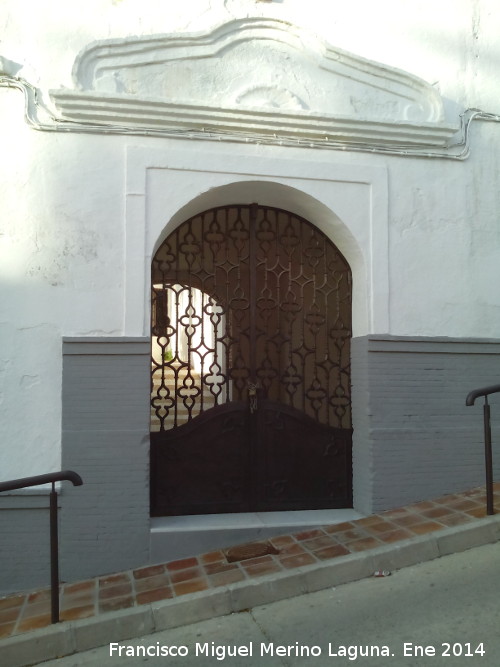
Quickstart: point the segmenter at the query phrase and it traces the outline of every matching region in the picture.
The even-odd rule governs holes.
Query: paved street
[[[184,627],[45,663],[43,667],[114,667],[130,665],[201,667],[225,664],[234,667],[277,666],[307,666],[315,667],[352,665],[412,667],[456,664],[498,666],[500,659],[500,543],[481,547],[401,570],[385,578],[371,578],[315,593],[255,608],[249,611]],[[145,656],[140,652],[148,649],[152,656]],[[365,658],[366,650],[375,654]],[[170,653],[161,655],[162,650]]]

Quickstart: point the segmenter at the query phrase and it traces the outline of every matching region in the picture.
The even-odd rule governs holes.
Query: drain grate
[[[224,553],[228,562],[235,562],[254,558],[271,554],[278,554],[279,550],[274,547],[271,543],[266,541],[267,542],[255,542],[238,545],[224,551]]]

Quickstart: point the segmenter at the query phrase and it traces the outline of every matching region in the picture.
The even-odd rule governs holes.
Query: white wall
[[[128,262],[136,261],[136,270],[148,276],[143,254],[127,255],[126,225],[140,216],[145,193],[127,190],[127,151],[131,146],[156,156],[160,150],[166,159],[181,150],[180,141],[34,131],[24,123],[21,92],[0,87],[0,274],[2,295],[0,302],[0,476],[6,479],[58,469],[60,461],[61,336],[138,335],[144,325],[127,318],[126,283]],[[18,73],[40,89],[48,106],[50,88],[73,87],[71,71],[75,57],[84,46],[97,39],[163,32],[202,30],[234,17],[262,15],[285,19],[312,30],[338,47],[410,72],[437,86],[444,98],[447,121],[456,122],[460,111],[471,106],[500,113],[497,82],[498,38],[500,31],[500,11],[493,0],[440,0],[327,3],[322,0],[284,0],[272,2],[187,0],[179,4],[155,0],[88,0],[81,2],[2,0],[0,55],[23,66]],[[211,160],[202,157],[204,150],[241,165],[250,159],[269,172],[283,161],[307,175],[311,163],[335,170],[377,169],[387,174],[386,216],[388,225],[388,257],[387,334],[498,338],[500,319],[498,240],[500,124],[475,121],[471,127],[471,157],[464,162],[260,146],[190,144],[187,150],[196,153],[197,170],[211,169]],[[354,231],[366,267],[366,295],[376,295],[380,285],[370,279],[370,261],[377,261],[377,238],[363,241],[360,229]],[[188,174],[176,182],[175,198],[181,207],[202,193]],[[365,312],[368,334],[385,298],[367,296],[363,307],[376,309],[372,318]],[[315,185],[318,200],[328,195]],[[165,226],[173,216],[173,210],[165,214]],[[141,302],[135,302],[136,311],[144,313]],[[206,184],[220,184],[211,175]]]

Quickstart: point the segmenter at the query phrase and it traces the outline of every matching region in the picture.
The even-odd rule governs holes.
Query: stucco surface
[[[2,476],[14,478],[58,468],[61,460],[61,337],[148,335],[148,260],[159,239],[198,206],[208,205],[217,194],[279,200],[328,230],[332,240],[351,247],[355,292],[356,335],[383,333],[414,336],[497,337],[500,326],[498,243],[500,124],[475,121],[470,128],[471,157],[462,161],[263,145],[95,134],[35,131],[23,119],[23,97],[18,90],[0,88],[0,226],[1,277],[0,418],[3,445],[0,452]],[[167,8],[158,0],[87,0],[78,11],[75,3],[2,0],[0,53],[21,76],[37,87],[47,111],[39,110],[48,123],[54,110],[48,90],[74,87],[73,66],[78,53],[93,41],[165,33],[206,31],[229,20],[263,16],[300,26],[337,47],[420,77],[438,91],[443,100],[446,123],[458,123],[460,113],[470,107],[500,113],[496,84],[497,38],[500,27],[500,12],[492,0],[422,0],[410,4],[387,0],[383,13],[374,2],[338,3],[292,0],[270,2],[190,0]],[[366,174],[384,174],[382,184]]]

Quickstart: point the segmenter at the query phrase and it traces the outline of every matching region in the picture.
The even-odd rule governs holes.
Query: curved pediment
[[[407,143],[427,145],[444,145],[457,128],[445,124],[442,101],[437,91],[424,81],[406,72],[370,61],[334,47],[288,23],[271,19],[256,18],[231,21],[209,32],[165,35],[102,41],[89,45],[77,58],[74,69],[75,90],[52,91],[51,95],[64,117],[69,120],[124,124],[134,127],[202,129],[244,132],[351,141],[376,141],[380,143]]]

